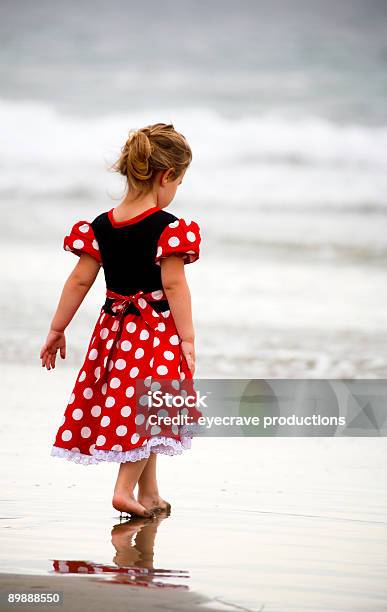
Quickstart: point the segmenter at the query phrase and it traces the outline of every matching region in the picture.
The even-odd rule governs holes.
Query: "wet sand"
[[[74,375],[73,369],[59,369],[54,373],[24,366],[22,382],[13,365],[3,366],[2,437],[0,448],[1,524],[0,569],[4,588],[12,575],[18,584],[45,584],[52,579],[85,580],[78,588],[96,590],[99,602],[106,595],[111,610],[125,588],[139,598],[138,610],[152,610],[153,593],[158,606],[165,602],[165,610],[192,609],[203,596],[203,606],[271,612],[383,612],[387,598],[387,531],[386,438],[194,438],[192,450],[179,457],[159,457],[160,492],[172,505],[171,515],[146,524],[120,523],[118,515],[111,507],[111,493],[118,467],[114,464],[82,466],[48,456],[52,437],[60,420]]]
[[[0,574],[0,585],[2,596],[9,592],[52,593],[63,592],[63,604],[53,605],[47,605],[39,604],[39,609],[54,609],[58,608],[64,612],[74,612],[78,610],[85,612],[116,612],[159,611],[204,612],[212,610],[225,610],[225,606],[219,607],[213,604],[210,608],[205,605],[206,598],[197,593],[189,592],[171,592],[159,589],[145,589],[131,586],[126,583],[122,584],[95,578],[68,576],[45,576],[39,575],[29,576],[14,574]],[[0,610],[20,610],[28,608],[28,604],[20,605],[13,605],[1,601]]]

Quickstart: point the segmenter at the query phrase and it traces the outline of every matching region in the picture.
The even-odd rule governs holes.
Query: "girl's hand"
[[[64,332],[54,331],[56,330],[50,330],[48,334],[47,338],[40,352],[40,358],[42,361],[42,367],[46,367],[47,370],[54,369],[55,365],[57,350],[59,350],[61,358],[65,360],[66,354],[66,341]]]
[[[182,340],[181,345],[182,352],[187,361],[188,366],[193,376],[195,369],[195,352],[194,343],[189,341],[183,341]]]

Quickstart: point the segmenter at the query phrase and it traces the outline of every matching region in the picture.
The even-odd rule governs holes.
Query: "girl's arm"
[[[40,352],[40,358],[42,361],[42,366],[49,370],[55,367],[56,355],[58,349],[63,360],[66,356],[66,343],[64,331],[71,321],[95,280],[100,269],[100,265],[98,261],[87,253],[81,253],[79,260],[64,285],[56,311],[51,322],[49,332]]]
[[[181,339],[181,346],[183,354],[187,361],[188,365],[193,375],[195,368],[195,350],[194,345],[195,337],[192,317],[191,294],[185,277],[184,264],[182,257],[176,255],[172,255],[161,259],[161,276],[163,288],[169,303],[171,312],[174,319],[177,331]]]

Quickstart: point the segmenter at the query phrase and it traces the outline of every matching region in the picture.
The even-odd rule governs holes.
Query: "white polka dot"
[[[153,426],[152,426],[151,430],[151,434],[152,436],[156,435],[160,433],[161,429],[159,426],[155,425]]]
[[[149,337],[149,332],[145,329],[143,329],[140,334],[140,340],[147,340]]]
[[[155,338],[154,336],[153,343],[153,347],[157,347],[160,343],[160,339],[156,336]]]
[[[143,298],[139,298],[138,301],[138,306],[142,309],[144,309],[146,306],[146,302]]]
[[[129,373],[129,375],[132,379],[133,378],[137,376],[139,372],[139,368],[135,367],[132,367]]]
[[[152,292],[151,293],[152,298],[156,300],[160,300],[163,296],[163,291],[161,290],[157,290]]]
[[[86,372],[84,371],[82,371],[78,379],[79,382],[81,382],[85,380],[86,376]]]
[[[160,245],[157,249],[156,257],[160,257],[162,253],[162,248]]]
[[[106,344],[106,348],[109,350],[111,347],[113,343],[113,339],[110,339]]]
[[[154,360],[153,356],[149,363],[150,367],[153,367]]]
[[[134,395],[134,391],[135,391],[133,386],[131,386],[127,388],[125,393],[128,398],[132,397]]]
[[[111,407],[115,404],[115,400],[114,397],[110,396],[108,396],[105,402],[105,406],[107,407]]]
[[[112,446],[111,450],[119,452],[123,451],[122,450],[122,446],[118,444],[117,444],[113,446]]]
[[[168,372],[168,368],[164,365],[159,365],[157,368],[157,373],[163,375],[167,374]]]
[[[104,367],[106,367],[106,363],[107,363],[108,356],[105,356],[104,359],[103,363]]]
[[[180,386],[180,382],[177,380],[176,379],[172,380],[172,384],[171,382],[173,388],[177,390],[179,390]]]
[[[140,437],[138,433],[134,433],[131,437],[131,442],[132,444],[136,444],[138,441]]]
[[[94,348],[89,352],[89,358],[90,360],[94,360],[96,359],[98,355],[98,351]]]
[[[101,413],[101,407],[98,405],[96,405],[92,407],[91,412],[92,416],[95,417],[99,417]]]
[[[195,242],[196,238],[196,236],[193,232],[189,231],[188,233],[187,231],[187,239],[191,242]]]
[[[178,345],[179,343],[179,336],[175,334],[170,337],[169,342],[173,345]]]
[[[162,311],[161,314],[164,318],[168,318],[170,315],[170,310],[165,310],[167,311]]]
[[[95,250],[99,250],[99,246],[97,241],[94,239],[93,238],[92,245]]]
[[[177,247],[180,243],[180,241],[178,237],[174,236],[173,235],[170,239],[169,237],[168,244],[172,247]]]
[[[72,416],[74,420],[80,420],[83,416],[83,411],[80,409],[78,408],[73,411]]]
[[[151,389],[152,391],[156,391],[160,389],[161,388],[161,384],[157,382],[153,382],[151,385]]]
[[[119,322],[118,321],[114,321],[114,322],[111,328],[112,331],[117,331],[119,326]]]
[[[126,361],[122,359],[118,359],[115,363],[115,367],[120,370],[123,370],[126,366]]]
[[[148,406],[149,396],[145,394],[141,396],[139,400],[139,404],[142,406]]]
[[[121,425],[116,428],[116,433],[118,436],[122,436],[126,435],[127,431],[127,427],[125,425]]]
[[[138,348],[135,353],[135,359],[141,359],[139,358],[143,357],[144,353],[144,349],[140,348]]]
[[[121,349],[126,352],[130,350],[132,346],[131,342],[127,340],[125,340],[121,342]]]
[[[170,361],[174,359],[174,353],[171,351],[164,351],[164,357],[169,361]]]
[[[75,394],[73,393],[72,393],[69,400],[68,404],[72,404],[74,402],[75,398]]]
[[[69,441],[72,437],[72,432],[70,430],[66,430],[62,432],[62,436],[61,436],[63,441]]]
[[[86,438],[90,437],[91,433],[91,429],[88,427],[83,427],[81,430],[81,436],[84,438]]]
[[[111,379],[110,383],[110,387],[114,388],[118,388],[120,386],[121,382],[119,378],[115,377]]]
[[[105,327],[101,329],[100,334],[101,339],[106,339],[109,333],[109,332],[108,328]]]
[[[76,452],[80,452],[80,449],[77,447],[73,447],[72,446],[71,451]]]
[[[104,417],[101,420],[100,425],[103,427],[107,427],[109,425],[110,421],[110,417],[106,416],[102,416]]]
[[[130,416],[131,412],[131,410],[130,406],[123,406],[121,409],[121,414],[123,417],[127,417]]]
[[[96,442],[96,446],[102,446],[106,443],[106,439],[105,436],[101,435],[100,434],[97,438]]]
[[[108,370],[111,371],[113,369],[114,365],[114,364],[113,360],[109,360],[108,366]]]
[[[83,392],[83,396],[87,399],[91,399],[93,395],[93,390],[90,388],[86,388]]]
[[[84,246],[84,242],[82,240],[78,239],[75,239],[73,243],[73,247],[76,249],[82,249]]]
[[[159,322],[157,327],[158,331],[165,331],[166,327],[164,323],[163,322]]]
[[[88,232],[90,227],[89,224],[83,224],[79,226],[79,231],[83,233],[87,233]]]
[[[107,389],[107,383],[104,383],[101,390],[103,395],[106,395]]]
[[[168,224],[169,227],[174,228],[178,227],[179,223],[179,220],[175,220],[175,221]]]
[[[126,329],[129,333],[133,333],[136,329],[136,324],[132,321],[126,325]]]
[[[99,378],[100,377],[101,369],[102,368],[98,367],[94,370],[94,374],[96,378]]]
[[[144,385],[147,387],[149,387],[151,383],[152,378],[151,376],[147,376],[144,380]]]
[[[180,380],[184,380],[185,378],[185,374],[186,373],[182,372],[180,374]]]
[[[179,432],[177,425],[172,425],[172,431],[176,436]]]
[[[89,453],[92,454],[93,454],[93,452],[95,448],[95,444],[91,444],[93,445],[90,445],[89,449]]]

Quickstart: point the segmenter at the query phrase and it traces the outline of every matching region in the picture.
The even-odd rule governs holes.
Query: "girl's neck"
[[[155,195],[151,193],[141,199],[136,200],[125,197],[123,201],[117,206],[114,209],[114,216],[117,221],[123,220],[127,220],[138,215],[147,210],[156,206],[157,204]]]

